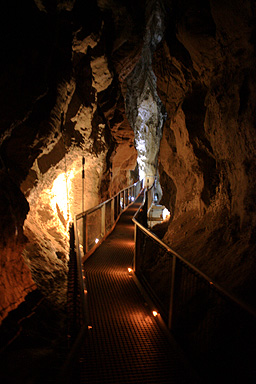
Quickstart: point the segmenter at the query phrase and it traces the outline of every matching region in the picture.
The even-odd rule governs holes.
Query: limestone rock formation
[[[28,205],[24,197],[15,184],[10,179],[7,173],[2,170],[0,174],[0,193],[1,215],[1,222],[0,226],[1,234],[0,250],[1,258],[0,262],[1,274],[0,284],[1,298],[1,316],[5,317],[10,310],[14,309],[23,301],[27,294],[35,288],[29,268],[25,265],[21,253],[25,243],[26,239],[23,233],[22,224],[28,211]]]
[[[154,70],[158,78],[158,91],[168,113],[168,120],[165,125],[160,148],[160,176],[163,193],[163,201],[172,213],[172,221],[164,238],[171,246],[229,289],[245,293],[244,298],[250,300],[250,289],[255,283],[255,201],[254,196],[255,184],[252,175],[255,165],[255,85],[255,5],[252,1],[240,2],[219,1],[197,2],[180,1],[168,5],[171,7],[165,38],[155,54]]]
[[[88,2],[77,0],[51,2],[44,0],[25,1],[9,0],[2,13],[1,32],[2,66],[0,81],[0,176],[1,246],[0,321],[24,299],[25,295],[37,285],[44,294],[54,297],[65,284],[68,255],[67,233],[69,222],[75,214],[96,204],[130,183],[138,155],[138,163],[145,174],[154,173],[158,167],[163,195],[162,201],[171,212],[171,220],[164,239],[170,246],[229,288],[238,292],[252,302],[254,298],[249,296],[250,288],[255,286],[255,230],[256,226],[255,197],[255,112],[256,108],[255,49],[255,2],[251,0],[239,1],[221,0],[135,1],[101,0]],[[82,157],[85,161],[85,192],[82,198]]]
[[[161,40],[164,32],[164,14],[161,6],[161,2],[156,1],[152,1],[147,3],[147,22],[145,31],[144,44],[142,50],[140,59],[132,71],[126,79],[127,88],[126,97],[126,112],[135,133],[135,144],[138,154],[138,166],[141,180],[150,175],[153,179],[157,174],[157,168],[159,147],[162,134],[162,128],[164,120],[164,109],[156,90],[156,78],[152,68],[152,58],[154,51]]]
[[[3,183],[1,190],[1,215],[3,224],[1,228],[1,256],[0,321],[25,298],[26,293],[37,287],[54,302],[64,302],[68,255],[68,227],[75,214],[97,204],[131,182],[130,173],[136,167],[136,153],[133,142],[134,134],[124,115],[124,100],[116,73],[110,60],[108,34],[113,28],[108,15],[100,10],[95,2],[88,3],[77,1],[57,1],[54,5],[44,1],[31,1],[23,5],[13,0],[6,7],[6,22],[3,43],[4,61],[1,76],[1,172]],[[85,179],[82,181],[82,161],[84,157]],[[115,47],[116,55],[122,42]],[[84,196],[81,188],[84,181]]]

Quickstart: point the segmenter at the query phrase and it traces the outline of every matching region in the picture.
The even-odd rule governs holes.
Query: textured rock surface
[[[233,289],[243,293],[246,300],[255,300],[250,289],[255,283],[255,180],[251,177],[255,166],[255,95],[256,91],[255,72],[255,5],[252,1],[240,2],[219,1],[199,2],[179,1],[172,5],[164,41],[155,54],[154,70],[157,75],[159,94],[168,112],[168,120],[165,125],[160,150],[160,175],[164,204],[171,209],[173,219],[164,238],[171,246],[229,289]]]
[[[127,87],[126,96],[126,112],[135,134],[135,145],[138,155],[137,161],[141,180],[147,176],[155,176],[157,172],[158,154],[160,142],[162,135],[162,130],[164,119],[164,111],[163,106],[158,96],[156,89],[156,78],[152,68],[152,57],[156,47],[162,39],[164,31],[164,16],[160,1],[152,1],[147,3],[147,12],[146,17],[147,21],[143,46],[140,59],[126,80]]]
[[[15,184],[11,182],[8,175],[2,171],[0,174],[0,193],[1,215],[1,222],[0,227],[1,233],[0,250],[1,258],[0,263],[1,277],[0,281],[1,301],[1,309],[2,317],[6,316],[10,310],[14,309],[23,301],[25,297],[31,290],[35,289],[35,285],[32,279],[30,271],[24,263],[21,254],[22,249],[26,240],[22,230],[22,223],[26,216],[28,209],[28,205],[25,199]]]
[[[170,210],[172,218],[164,239],[179,252],[228,287],[240,292],[250,300],[249,289],[255,286],[255,147],[256,78],[255,74],[255,3],[251,1],[189,1],[185,0],[156,2],[106,0],[85,2],[80,0],[49,2],[45,0],[23,2],[9,0],[2,15],[6,21],[1,23],[1,44],[3,55],[0,83],[0,152],[1,192],[0,197],[1,223],[1,266],[0,319],[24,299],[26,293],[35,287],[34,282],[46,293],[53,297],[65,284],[67,264],[67,230],[69,218],[81,210],[82,181],[81,177],[82,157],[85,156],[85,208],[89,208],[128,184],[136,163],[135,140],[145,173],[155,172],[159,142],[159,171],[164,203]],[[162,132],[164,108],[168,116]],[[165,30],[163,21],[159,14],[165,14]]]
[[[6,23],[0,25],[5,29],[1,35],[4,57],[1,75],[1,152],[1,173],[3,177],[3,186],[1,190],[1,233],[2,243],[1,266],[0,319],[4,318],[10,310],[18,306],[28,292],[37,287],[54,301],[64,302],[68,254],[68,223],[82,208],[82,157],[85,157],[84,210],[95,205],[108,196],[131,182],[130,173],[136,166],[136,153],[133,143],[133,132],[124,115],[124,101],[110,55],[112,43],[111,37],[115,36],[114,25],[107,11],[111,4],[106,3],[102,14],[95,1],[89,4],[78,1],[59,1],[51,5],[45,1],[30,1],[23,6],[17,1],[11,0],[5,10]],[[119,49],[130,38],[128,33],[115,47],[116,63]],[[115,21],[118,25],[119,15],[118,8]]]
[[[3,326],[7,341],[18,338],[1,356],[0,380],[24,383],[44,382],[58,370],[64,356],[59,356],[66,328],[63,306],[66,296],[66,279],[68,255],[67,233],[69,222],[81,209],[93,206],[133,181],[137,176],[136,160],[138,155],[141,174],[155,174],[157,165],[163,194],[162,202],[171,211],[171,221],[158,229],[166,243],[226,288],[255,306],[256,233],[255,176],[256,165],[255,146],[256,87],[255,60],[256,53],[255,0],[164,0],[160,1],[130,0],[57,0],[53,2],[46,0],[8,0],[0,14],[1,67],[0,79],[0,323],[5,318]],[[154,258],[154,269],[159,271],[161,289],[165,293],[168,278],[165,268],[159,259]],[[83,156],[85,160],[84,200],[82,204],[82,160]],[[21,309],[24,304],[29,305],[25,313]],[[167,121],[162,125],[167,111]]]

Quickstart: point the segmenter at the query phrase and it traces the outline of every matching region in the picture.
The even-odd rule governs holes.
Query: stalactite
[[[141,179],[147,176],[155,177],[157,173],[158,152],[162,135],[162,129],[165,118],[165,114],[163,105],[157,93],[156,77],[152,68],[152,57],[157,46],[163,37],[164,29],[164,12],[160,2],[147,2],[147,9],[146,18],[147,22],[145,31],[144,42],[141,53],[141,58],[131,73],[126,80],[127,85],[126,98],[126,113],[135,133],[135,144],[138,154],[137,160]]]

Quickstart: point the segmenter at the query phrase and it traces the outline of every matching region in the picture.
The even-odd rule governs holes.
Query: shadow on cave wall
[[[186,96],[182,106],[185,116],[186,124],[189,135],[190,141],[192,144],[194,152],[198,160],[198,163],[203,175],[204,183],[204,187],[201,194],[201,198],[207,207],[210,205],[211,199],[213,199],[216,193],[216,189],[219,185],[220,179],[211,145],[206,135],[204,128],[204,122],[206,110],[204,103],[206,94],[206,90],[200,86],[194,86],[192,93]]]

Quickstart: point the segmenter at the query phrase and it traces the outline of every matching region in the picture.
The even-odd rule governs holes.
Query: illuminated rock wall
[[[95,3],[67,2],[57,2],[52,7],[44,1],[22,4],[14,0],[8,3],[6,14],[9,23],[6,27],[6,40],[2,47],[4,55],[0,97],[2,105],[1,112],[0,165],[4,180],[1,192],[1,246],[0,321],[23,301],[27,293],[36,287],[56,304],[62,305],[66,298],[66,282],[68,255],[68,226],[74,215],[93,206],[133,181],[130,176],[136,165],[136,151],[133,144],[134,134],[125,117],[123,96],[109,57],[106,36],[107,22]],[[85,160],[84,197],[82,193],[82,160],[83,156]],[[11,52],[9,46],[16,47]],[[13,8],[18,12],[13,15]]]
[[[162,130],[164,119],[164,109],[156,90],[156,78],[152,69],[152,56],[157,46],[161,40],[164,32],[164,16],[160,1],[154,1],[147,4],[147,21],[146,30],[144,38],[144,44],[141,53],[141,57],[133,70],[126,80],[127,85],[126,100],[126,112],[130,122],[133,127],[135,135],[135,145],[138,155],[137,160],[141,180],[146,176],[154,176],[157,174],[158,162],[158,154],[160,142],[162,135]]]
[[[28,211],[28,205],[25,199],[19,190],[6,173],[2,170],[0,173],[0,199],[1,213],[0,230],[1,234],[0,243],[0,253],[1,257],[0,262],[0,312],[2,318],[6,316],[10,310],[15,309],[24,299],[29,292],[35,289],[35,285],[32,279],[31,272],[25,264],[21,254],[23,248],[26,240],[23,234],[22,225]]]
[[[158,79],[158,93],[166,106],[168,118],[164,128],[159,157],[160,161],[159,169],[164,203],[172,213],[173,219],[165,236],[165,241],[181,254],[190,260],[228,288],[244,292],[245,300],[251,300],[252,292],[255,288],[255,237],[256,214],[255,197],[255,179],[251,175],[256,166],[255,155],[255,110],[256,106],[255,47],[255,3],[249,0],[242,3],[225,1],[193,2],[180,1],[175,4],[169,2],[169,12],[165,39],[155,52],[153,69]]]
[[[172,220],[165,236],[165,241],[205,271],[228,286],[249,292],[250,286],[254,287],[256,218],[255,209],[255,94],[256,90],[255,69],[255,2],[246,0],[242,3],[238,1],[128,1],[106,0],[85,2],[80,0],[51,2],[44,0],[25,2],[9,0],[3,13],[6,23],[2,23],[2,69],[0,81],[0,181],[1,248],[0,319],[4,318],[10,310],[18,306],[28,292],[37,286],[46,294],[63,302],[67,265],[67,231],[69,219],[82,209],[82,156],[85,160],[84,209],[89,208],[133,181],[137,155],[142,175],[155,173],[158,164],[164,204],[170,209]],[[166,109],[168,118],[162,130]]]
[[[107,97],[108,89],[112,89],[119,84],[112,85],[114,74],[110,72],[107,58],[103,51],[97,48],[101,33],[101,28],[98,35],[87,36],[81,41],[77,33],[72,45],[73,53],[72,61],[77,71],[65,88],[61,88],[57,102],[52,113],[57,114],[60,110],[64,111],[63,118],[63,123],[60,129],[59,141],[52,148],[48,146],[46,150],[35,160],[31,170],[36,175],[37,183],[29,192],[28,199],[31,208],[24,226],[24,232],[30,241],[22,254],[30,268],[34,279],[41,291],[53,300],[66,301],[65,292],[69,243],[69,223],[74,220],[75,215],[94,206],[131,182],[129,171],[134,169],[136,165],[136,152],[133,145],[131,130],[123,127],[124,118],[121,111],[116,119],[117,112],[116,103],[122,104],[121,95],[117,94],[118,100],[112,99],[113,106],[104,108],[104,103]],[[124,138],[127,131],[128,142]],[[84,169],[84,177],[82,180],[82,169]],[[69,97],[63,98],[66,93]]]

